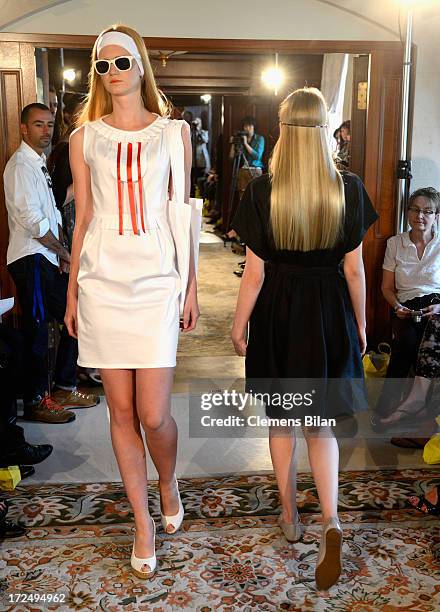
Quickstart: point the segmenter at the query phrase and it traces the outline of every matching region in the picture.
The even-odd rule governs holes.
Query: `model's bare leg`
[[[315,571],[315,578],[318,591],[328,596],[328,589],[338,581],[342,570],[342,532],[337,513],[338,493],[339,448],[331,427],[309,428],[304,426],[303,431],[308,447],[309,459],[321,506],[323,525]]]
[[[339,453],[338,443],[330,427],[322,427],[313,429],[304,427],[303,431],[308,448],[308,454],[313,477],[316,485],[322,513],[323,521],[324,522],[331,517],[337,517],[338,491]]]
[[[135,555],[141,558],[151,557],[154,553],[153,535],[152,524],[148,509],[147,482],[147,474],[144,442],[142,438],[139,420],[136,411],[135,370],[122,370],[100,369],[102,379],[110,415],[110,426],[112,443],[121,475],[128,498],[133,510],[136,530],[136,544]]]
[[[269,444],[272,462],[278,486],[282,508],[282,519],[288,523],[293,523],[297,522],[297,516],[296,493],[297,485],[296,481],[297,475],[296,438],[295,432],[293,428],[285,427],[269,427]]]
[[[174,372],[174,368],[151,368],[149,369],[137,369],[136,374],[136,391],[138,416],[145,430],[147,445],[152,459],[159,475],[159,484],[163,515],[176,515],[179,509],[178,499],[174,479],[177,449],[177,427],[174,419],[171,415],[171,392]]]

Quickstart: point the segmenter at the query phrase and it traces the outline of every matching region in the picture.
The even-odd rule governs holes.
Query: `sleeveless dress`
[[[168,193],[169,177],[173,159],[178,161],[179,171],[183,176],[183,146],[181,132],[183,122],[158,116],[150,125],[140,131],[124,131],[108,125],[101,119],[87,123],[84,127],[84,158],[90,170],[93,205],[93,217],[85,235],[80,257],[78,280],[78,323],[79,365],[84,367],[103,368],[150,368],[175,366],[179,327],[179,299],[187,281],[178,272],[176,246],[169,220]]]
[[[248,392],[276,394],[288,392],[316,391],[313,407],[316,415],[325,418],[351,414],[366,407],[363,371],[355,317],[347,285],[341,266],[344,255],[359,246],[367,230],[378,218],[362,182],[355,174],[342,172],[345,195],[345,216],[340,239],[333,249],[302,251],[276,250],[270,229],[270,203],[271,185],[269,175],[254,179],[248,186],[240,202],[231,226],[255,254],[265,261],[265,278],[250,318],[248,343],[245,363],[246,375],[246,388]],[[289,416],[282,407],[266,404],[266,416],[277,418]],[[300,409],[295,407],[291,416],[312,412],[309,404]]]

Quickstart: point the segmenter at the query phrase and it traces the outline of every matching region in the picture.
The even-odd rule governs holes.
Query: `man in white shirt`
[[[25,419],[53,423],[63,423],[75,420],[75,413],[63,409],[65,405],[78,405],[73,401],[66,403],[66,397],[75,400],[71,395],[80,395],[76,390],[77,341],[69,336],[66,329],[62,329],[55,371],[55,383],[59,390],[51,397],[50,375],[48,357],[48,320],[53,317],[59,322],[63,322],[65,311],[70,255],[64,244],[60,213],[57,209],[43,151],[51,141],[54,123],[53,115],[45,105],[34,102],[23,109],[21,117],[22,143],[7,163],[4,173],[4,185],[10,237],[7,255],[8,269],[15,283],[23,316],[23,324],[26,337],[26,368],[24,384]]]

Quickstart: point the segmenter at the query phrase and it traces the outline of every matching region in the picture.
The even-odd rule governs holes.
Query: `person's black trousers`
[[[0,454],[7,453],[14,450],[25,443],[24,432],[22,428],[16,424],[17,414],[17,397],[20,392],[20,381],[23,375],[23,361],[25,348],[23,335],[19,331],[0,323],[0,444]]]
[[[63,323],[66,307],[68,279],[68,274],[60,273],[59,269],[41,255],[32,255],[20,259],[10,264],[8,269],[15,283],[23,315],[23,324],[26,346],[25,368],[23,385],[25,403],[31,401],[37,396],[50,391],[49,350],[48,322],[53,318],[59,323]],[[56,360],[54,381],[57,386],[71,389],[76,388],[78,347],[77,340],[69,336],[66,328],[63,324]]]
[[[196,186],[198,182],[198,178],[204,178],[206,173],[205,168],[192,167],[191,172],[191,197],[194,197],[195,195]]]
[[[392,349],[391,356],[384,385],[375,410],[378,415],[384,417],[389,416],[396,407],[396,402],[400,402],[402,391],[402,380],[407,378],[412,366],[415,370],[420,345],[428,319],[423,317],[420,323],[414,322],[412,318],[400,319],[393,313],[392,318]],[[432,294],[415,298],[404,303],[402,305],[412,310],[419,310],[433,304],[440,303],[440,296],[436,294]]]

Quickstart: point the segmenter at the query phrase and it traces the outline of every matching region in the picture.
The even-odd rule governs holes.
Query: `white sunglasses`
[[[112,64],[115,66],[118,71],[127,71],[131,69],[133,65],[133,61],[137,61],[134,55],[125,55],[110,59],[98,59],[93,62],[94,68],[97,73],[102,76],[108,73]]]

